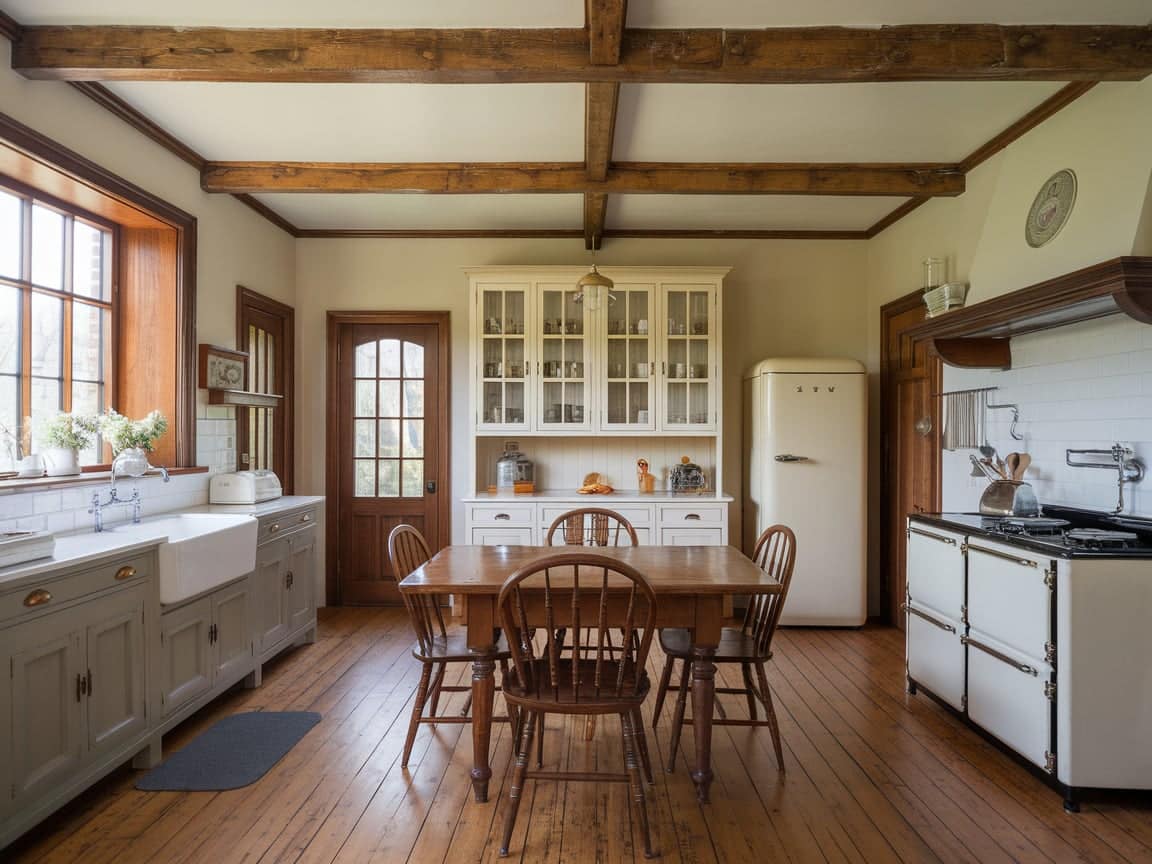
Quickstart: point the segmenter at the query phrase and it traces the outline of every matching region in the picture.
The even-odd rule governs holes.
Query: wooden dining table
[[[691,774],[700,801],[707,804],[712,780],[711,747],[715,668],[712,660],[723,630],[723,603],[725,596],[779,593],[781,583],[732,546],[552,547],[518,546],[459,546],[446,547],[400,582],[401,592],[463,596],[468,648],[472,655],[473,766],[470,773],[477,802],[487,801],[491,769],[489,759],[495,684],[495,641],[499,628],[497,597],[508,575],[540,558],[560,554],[601,554],[625,562],[643,573],[655,592],[657,603],[656,626],[689,628],[693,635],[692,701],[695,738],[695,766]],[[623,604],[609,606],[607,622],[612,626],[622,625],[626,612]],[[545,626],[543,605],[527,609],[529,626]]]

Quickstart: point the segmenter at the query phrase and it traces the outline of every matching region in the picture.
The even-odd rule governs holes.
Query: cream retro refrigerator
[[[796,533],[797,547],[796,567],[781,621],[782,625],[860,626],[866,619],[866,491],[867,381],[864,367],[856,360],[831,358],[780,358],[761,361],[744,375],[743,392],[745,470],[743,526],[743,549],[750,554],[760,533],[771,524],[784,523]]]

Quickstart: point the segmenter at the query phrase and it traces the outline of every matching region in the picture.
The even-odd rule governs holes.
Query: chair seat
[[[559,663],[558,691],[548,684],[530,692],[525,689],[514,666],[503,683],[506,700],[530,710],[551,713],[588,714],[605,714],[626,712],[643,702],[650,688],[650,683],[646,672],[641,672],[638,691],[636,687],[635,669],[629,670],[625,675],[621,695],[616,696],[616,676],[613,664],[603,663],[601,686],[598,693],[594,684],[595,660],[583,660],[578,663],[579,691],[573,695],[573,670],[570,658],[563,658]],[[536,680],[550,682],[549,663],[545,657],[530,661]]]
[[[751,662],[770,658],[771,651],[766,656],[757,651],[754,637],[737,628],[726,628],[722,630],[720,641],[714,656],[715,662]],[[667,655],[681,659],[691,659],[693,647],[690,631],[684,628],[662,628],[659,633],[661,647]]]
[[[471,662],[474,658],[467,645],[467,637],[465,633],[451,633],[445,637],[439,636],[433,638],[430,651],[426,653],[422,650],[418,641],[412,645],[412,655],[420,661]],[[505,636],[501,634],[496,643],[496,651],[493,656],[497,660],[506,660],[511,657]]]

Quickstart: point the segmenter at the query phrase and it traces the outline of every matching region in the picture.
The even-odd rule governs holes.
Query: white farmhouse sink
[[[152,536],[166,536],[167,540],[158,547],[160,600],[162,604],[172,604],[202,593],[255,570],[258,521],[250,516],[215,514],[185,513],[158,517],[133,526],[120,526],[120,533],[140,533]]]

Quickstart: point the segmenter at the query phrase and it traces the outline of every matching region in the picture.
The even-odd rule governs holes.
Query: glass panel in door
[[[711,426],[714,421],[712,408],[714,383],[711,378],[714,328],[712,294],[709,288],[667,289],[665,296],[665,346],[663,370],[666,381],[664,399],[664,424],[669,427],[700,428]]]
[[[481,292],[481,346],[478,373],[481,379],[480,416],[477,421],[479,426],[525,427],[527,422],[524,380],[527,372],[525,333],[527,292],[523,289],[489,288]]]
[[[650,409],[652,380],[654,365],[650,329],[652,321],[653,286],[634,287],[618,285],[610,292],[615,299],[609,299],[605,313],[606,377],[604,416],[606,425],[640,429],[654,429],[655,417]]]
[[[577,300],[578,292],[574,286],[542,286],[539,296],[540,310],[539,330],[541,343],[540,354],[541,398],[538,421],[540,428],[587,428],[590,420],[587,404],[587,384],[588,358],[586,333],[587,319],[585,305]]]

